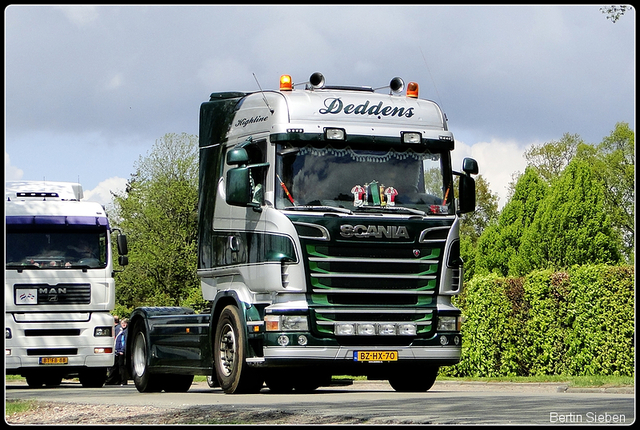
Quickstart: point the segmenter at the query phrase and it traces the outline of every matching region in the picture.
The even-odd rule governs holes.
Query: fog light
[[[445,336],[441,336],[440,338],[440,342],[443,346],[448,344],[449,342],[447,337]]]
[[[334,330],[335,335],[345,336],[354,335],[355,333],[355,325],[351,323],[336,323]]]
[[[99,354],[103,353],[112,354],[113,352],[113,348],[107,347],[106,348],[102,347],[98,347],[94,348],[94,354]]]
[[[454,343],[456,346],[460,345],[460,337],[458,336],[454,336]]]
[[[417,331],[416,325],[415,324],[407,323],[400,323],[402,324],[398,324],[398,326],[397,331],[398,335],[416,335]]]
[[[375,325],[372,323],[361,323],[357,325],[357,335],[375,335]]]
[[[281,346],[286,346],[289,344],[289,340],[288,336],[284,335],[280,335],[277,340],[278,344]]]
[[[378,325],[378,334],[381,335],[395,335],[396,333],[396,328],[395,324],[387,323],[382,323]]]
[[[298,341],[298,345],[302,346],[306,346],[308,344],[308,340],[306,336],[304,335],[300,335],[298,338],[297,343]]]

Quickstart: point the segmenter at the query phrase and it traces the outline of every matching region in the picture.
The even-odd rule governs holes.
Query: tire
[[[223,391],[228,394],[241,393],[256,393],[260,391],[264,381],[258,371],[249,367],[246,362],[246,336],[242,319],[238,308],[232,305],[228,305],[223,310],[218,321],[213,342],[213,358],[216,377]]]
[[[26,382],[30,388],[41,388],[43,385],[47,387],[55,387],[60,385],[63,379],[61,375],[55,374],[47,375],[40,373],[33,373],[26,376]]]
[[[79,376],[79,380],[83,387],[88,388],[101,388],[105,384],[107,372],[107,368],[95,368],[93,369],[87,369],[80,372]]]
[[[408,371],[398,372],[389,377],[389,382],[393,389],[398,392],[426,392],[433,386],[436,380],[439,368],[440,367],[424,367],[412,368]]]
[[[38,375],[27,375],[26,377],[26,381],[30,389],[31,388],[41,388],[44,384],[44,378]]]
[[[211,375],[208,375],[207,378],[207,383],[210,388],[220,387],[218,386],[220,386],[215,376]]]
[[[137,390],[142,393],[149,392],[158,392],[162,390],[160,383],[159,375],[154,375],[149,372],[148,364],[149,350],[146,331],[143,320],[136,323],[132,333],[132,337],[130,357],[132,377]]]
[[[187,392],[190,388],[194,379],[194,375],[177,375],[173,374],[171,375],[164,375],[163,381],[164,391],[167,392],[172,392],[176,393],[181,392]]]

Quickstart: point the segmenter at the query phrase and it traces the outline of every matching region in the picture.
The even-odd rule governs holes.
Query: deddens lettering
[[[319,114],[338,114],[342,112],[346,114],[376,115],[404,117],[409,118],[414,115],[413,107],[409,108],[399,107],[385,106],[382,101],[374,105],[369,106],[371,101],[367,100],[363,103],[358,105],[350,104],[344,105],[340,98],[328,98],[324,100],[325,109],[319,109]]]

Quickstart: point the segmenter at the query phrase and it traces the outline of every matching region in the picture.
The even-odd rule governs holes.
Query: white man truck
[[[314,73],[304,89],[296,89],[288,75],[282,75],[279,91],[213,93],[200,109],[199,233],[198,274],[204,299],[210,303],[210,312],[199,314],[188,308],[137,308],[131,316],[127,358],[138,391],[187,391],[195,374],[212,376],[226,393],[258,392],[265,384],[273,392],[306,392],[329,384],[333,375],[365,375],[370,379],[387,379],[396,391],[426,391],[433,385],[440,366],[458,363],[461,357],[460,310],[452,305],[451,297],[461,292],[462,274],[459,239],[459,214],[474,211],[476,162],[465,158],[461,173],[452,171],[451,156],[455,140],[437,103],[418,98],[417,83],[408,83],[405,94],[403,80],[394,77],[384,94],[368,87],[328,87],[320,73]],[[459,199],[454,199],[454,175],[459,176]]]
[[[5,243],[5,369],[7,374],[18,374],[26,377],[29,387],[56,386],[66,377],[77,376],[84,387],[99,387],[104,384],[107,370],[114,362],[114,318],[110,315],[115,303],[115,289],[110,225],[104,208],[98,202],[82,202],[83,190],[79,183],[40,181],[6,182],[5,191]],[[128,262],[126,236],[118,234],[119,264],[124,265]]]

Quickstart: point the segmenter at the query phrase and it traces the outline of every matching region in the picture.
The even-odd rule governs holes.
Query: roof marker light
[[[282,75],[280,78],[280,91],[291,91],[293,87],[292,80],[290,75]]]
[[[406,92],[407,97],[416,98],[418,98],[419,87],[417,83],[413,82],[409,82],[407,86],[407,94]]]

